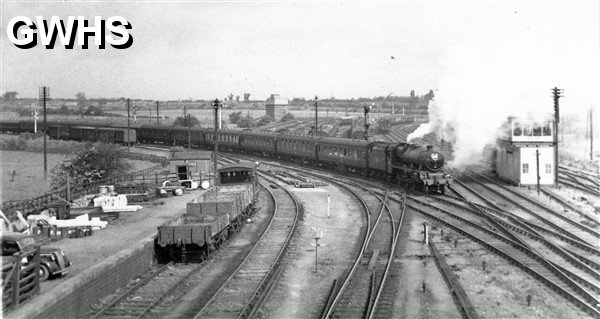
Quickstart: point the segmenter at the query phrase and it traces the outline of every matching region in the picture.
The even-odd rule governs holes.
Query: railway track
[[[575,189],[587,194],[595,196],[600,198],[600,192],[596,189],[599,189],[600,187],[595,181],[586,178],[582,175],[578,176],[567,172],[561,172],[559,176],[559,183],[564,185]]]
[[[381,189],[379,194],[371,189],[371,184],[367,187],[352,180],[335,178],[321,173],[310,173],[305,170],[286,168],[297,171],[301,174],[307,174],[330,182],[348,190],[362,202],[364,207],[369,208],[369,204],[362,198],[366,197],[357,193],[356,188],[359,188],[377,198],[374,202],[376,209],[379,213],[376,221],[372,213],[367,214],[367,230],[365,234],[362,247],[359,253],[347,275],[341,278],[334,286],[324,308],[321,318],[388,318],[393,317],[393,305],[398,283],[390,279],[390,275],[396,272],[401,265],[397,262],[393,262],[396,247],[403,224],[404,206],[400,200],[395,200],[395,204],[402,208],[395,211],[400,213],[396,215],[390,214],[389,206],[393,203],[383,202],[385,198],[385,191]],[[468,318],[479,318],[464,290],[456,280],[452,280],[452,290],[457,296],[464,312]],[[391,249],[386,256],[379,255],[374,259],[373,248],[383,245]],[[385,210],[389,217],[391,231],[382,231],[378,228],[386,224],[381,222]],[[385,263],[385,267],[381,267],[374,271],[368,271],[369,265]],[[382,243],[381,238],[385,242],[392,242],[387,244]],[[443,261],[443,256],[438,257]],[[395,231],[393,223],[395,221]],[[380,239],[375,239],[376,235]]]
[[[162,266],[155,271],[148,274],[135,285],[128,289],[118,297],[97,312],[91,319],[104,318],[120,318],[124,317],[133,318],[142,318],[150,313],[150,311],[156,311],[155,306],[187,278],[200,269],[204,264],[179,264],[169,263]]]
[[[353,271],[341,281],[341,289],[335,292],[330,306],[324,317],[343,318],[372,318],[374,314],[390,268],[397,236],[397,224],[391,211],[386,202],[386,195],[381,196],[370,193],[370,197],[376,200],[367,200],[369,208],[369,213],[374,219],[370,226],[358,258],[355,260]],[[359,192],[357,185],[347,186],[358,196],[365,198],[364,192],[369,192],[365,189]],[[381,260],[386,263],[386,267],[380,267]]]
[[[321,317],[326,318],[388,318],[392,316],[394,291],[392,284],[385,284],[392,270],[396,244],[403,216],[403,209],[395,217],[386,200],[386,195],[378,195],[355,183],[341,183],[330,177],[319,176],[347,190],[362,202],[367,218],[367,230],[364,235],[361,248],[349,272],[339,280],[339,288],[331,291]]]
[[[583,287],[566,274],[563,268],[547,260],[534,251],[530,247],[501,234],[482,225],[480,217],[471,217],[467,219],[453,211],[452,206],[444,209],[418,200],[413,196],[408,196],[409,201],[407,207],[416,211],[429,218],[452,228],[456,231],[481,244],[488,249],[504,257],[571,302],[594,317],[600,317],[600,313],[597,307],[598,303],[597,294]],[[400,196],[397,192],[388,197],[393,201],[401,202]],[[467,303],[460,306],[464,311],[469,311],[473,309]],[[383,190],[380,190],[380,195],[383,195]],[[365,180],[360,180],[363,185]]]
[[[572,274],[565,273],[565,269],[556,263],[548,260],[520,241],[514,239],[524,236],[532,236],[536,233],[524,225],[512,225],[511,231],[521,230],[520,235],[507,236],[492,229],[481,216],[469,217],[465,218],[454,212],[452,206],[444,209],[419,200],[413,196],[409,196],[407,207],[420,213],[427,217],[452,228],[456,231],[480,243],[492,251],[497,253],[515,264],[583,310],[595,317],[600,317],[597,306],[598,305],[597,294],[572,279]],[[585,242],[568,232],[560,235],[585,245]],[[392,201],[400,201],[398,193],[393,193],[388,197]],[[482,207],[482,209],[494,209],[489,207]],[[385,195],[380,189],[380,196]],[[365,180],[360,180],[363,185]],[[306,173],[306,169],[300,172]]]
[[[600,264],[595,261],[568,249],[564,249],[531,228],[526,223],[511,216],[510,213],[484,207],[475,206],[474,208],[465,200],[448,196],[435,197],[435,200],[449,206],[455,207],[463,212],[481,216],[483,215],[490,219],[494,219],[494,223],[500,227],[496,228],[488,227],[494,231],[499,228],[505,233],[523,246],[527,247],[534,253],[547,260],[554,266],[558,268],[571,279],[583,287],[597,294],[600,294],[600,287],[598,284],[600,281]],[[481,223],[482,227],[488,226]]]
[[[265,300],[266,296],[281,272],[283,263],[282,257],[286,250],[290,239],[293,234],[297,224],[299,207],[295,197],[283,187],[272,189],[265,187],[275,200],[275,214],[267,229],[252,250],[240,265],[196,315],[195,318],[226,318],[253,317],[260,308]],[[274,184],[274,179],[261,172],[261,177]]]
[[[561,213],[558,212],[502,185],[474,171],[469,171],[475,175],[474,177],[467,173],[463,174],[489,192],[495,195],[511,205],[515,206],[525,219],[534,220],[538,221],[549,227],[554,231],[561,233],[575,240],[588,245],[597,249],[600,238],[600,232],[596,229],[587,226],[577,222]],[[540,210],[548,214],[543,216],[536,212]]]
[[[577,213],[588,223],[590,227],[600,227],[600,220],[595,214],[591,214],[586,212],[575,205],[571,204],[568,200],[557,194],[551,189],[547,188],[541,188],[540,191],[550,198],[564,207],[568,208],[572,211]]]

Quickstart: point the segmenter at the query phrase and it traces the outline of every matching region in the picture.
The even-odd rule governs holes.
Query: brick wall
[[[133,277],[145,271],[153,262],[153,239],[147,239],[130,249],[122,251],[99,264],[58,286],[52,290],[25,304],[14,312],[6,315],[12,318],[40,318],[38,319],[83,317],[91,310],[91,306],[98,303],[100,299],[112,293],[118,288],[124,285]]]

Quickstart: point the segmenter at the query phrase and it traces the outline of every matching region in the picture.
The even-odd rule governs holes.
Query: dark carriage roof
[[[98,130],[106,130],[106,131],[110,130],[112,131],[117,130],[124,131],[128,130],[128,129],[127,127],[98,127]],[[135,128],[129,128],[129,129],[130,130],[135,131]]]
[[[304,135],[297,135],[287,134],[283,134],[278,136],[278,139],[289,139],[297,141],[304,141],[315,142],[323,138],[321,137],[310,136]]]
[[[337,146],[343,146],[362,147],[366,147],[370,142],[365,140],[355,139],[335,138],[331,137],[327,137],[319,140],[319,144],[329,144]]]
[[[269,132],[254,132],[244,131],[240,131],[239,135],[241,136],[250,137],[261,137],[274,138],[278,135],[277,133]]]
[[[188,128],[183,126],[175,126],[170,128],[172,129],[170,130],[175,131],[183,131],[187,132],[188,130]],[[194,132],[204,132],[204,129],[203,129],[199,127],[193,127],[189,129],[189,131]]]
[[[99,127],[93,126],[73,126],[70,128],[79,129],[96,129]]]
[[[248,170],[252,170],[256,169],[257,165],[255,162],[243,161],[243,162],[227,164],[223,166],[218,169],[219,172],[228,172],[233,171]]]

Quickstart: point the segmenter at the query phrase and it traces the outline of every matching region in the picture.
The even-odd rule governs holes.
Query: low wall
[[[34,297],[12,313],[5,314],[6,318],[37,318],[41,319],[56,318],[67,318],[84,317],[91,309],[91,305],[98,303],[101,298],[113,293],[118,288],[124,285],[137,275],[147,270],[154,262],[153,250],[154,238],[147,238],[133,245],[133,248],[122,250],[104,261],[67,280],[44,294]]]

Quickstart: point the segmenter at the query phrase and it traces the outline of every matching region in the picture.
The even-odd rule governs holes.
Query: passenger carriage
[[[171,138],[170,129],[164,126],[156,125],[143,125],[139,130],[140,136],[138,137],[141,142],[156,143],[166,144],[170,144],[174,141]]]
[[[326,165],[332,166],[336,169],[344,171],[346,170],[363,172],[367,172],[367,159],[368,155],[367,151],[374,142],[370,142],[363,140],[351,140],[339,138],[321,138],[317,144],[317,150],[318,160]]]
[[[277,134],[273,133],[251,132],[243,132],[239,135],[240,140],[239,144],[242,150],[262,155],[265,154],[276,154],[276,142]]]
[[[219,142],[219,147],[223,149],[223,150],[227,150],[231,151],[239,149],[239,143],[240,135],[241,131],[227,130],[218,130],[217,134],[217,138]],[[214,130],[205,130],[205,141],[206,145],[210,147],[214,147]]]
[[[188,146],[188,138],[190,143],[194,146],[199,147],[204,144],[204,134],[203,129],[199,128],[190,128],[188,131],[188,127],[175,127],[171,129],[171,134],[170,134],[172,141],[173,145],[177,145]]]
[[[318,158],[317,156],[316,149],[317,142],[321,137],[298,135],[277,135],[275,146],[278,154],[290,159],[296,160],[300,160],[304,162],[312,162],[316,163]]]

